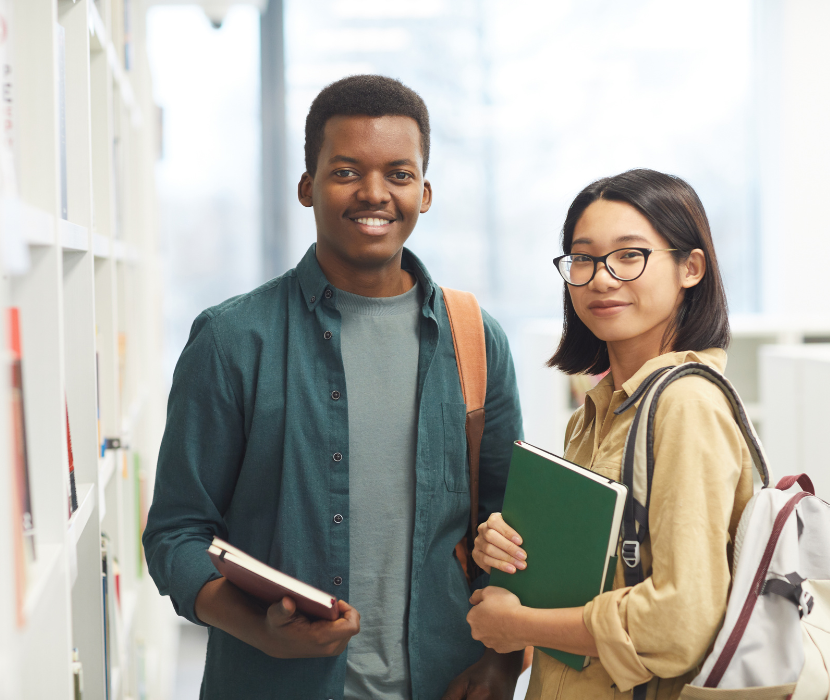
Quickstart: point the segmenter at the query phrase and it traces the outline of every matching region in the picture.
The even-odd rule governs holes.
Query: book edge
[[[225,559],[229,559],[233,563],[267,580],[330,609],[336,604],[336,597],[275,569],[225,542],[216,537],[207,551],[219,556],[225,551]]]

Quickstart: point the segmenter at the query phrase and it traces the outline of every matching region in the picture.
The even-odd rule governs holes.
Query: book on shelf
[[[65,400],[66,423],[68,458],[69,484],[69,513],[70,517],[78,509],[78,505],[75,474],[74,461],[68,408],[68,404]]]
[[[339,607],[335,597],[279,571],[269,566],[215,536],[208,551],[213,564],[222,575],[239,588],[266,604],[270,605],[287,596],[294,600],[299,611],[309,616],[331,620],[339,618]]]
[[[522,441],[516,441],[513,448],[502,513],[505,522],[521,535],[528,562],[528,567],[511,575],[493,568],[490,578],[490,585],[502,587],[516,594],[523,605],[534,608],[567,608],[583,606],[612,585],[617,561],[616,553],[627,490],[625,486]],[[588,663],[589,657],[541,647],[543,652],[580,671]]]
[[[74,700],[83,700],[83,671],[82,664],[79,657],[79,651],[77,648],[73,648],[71,668],[73,679],[73,696]]]
[[[109,563],[109,538],[102,532],[101,539],[101,569],[102,591],[103,613],[103,641],[104,663],[105,698],[109,700],[111,692],[111,688],[110,679],[112,675],[111,670],[111,644],[112,628],[109,613],[110,604],[109,599],[110,582]]]
[[[22,625],[24,621],[23,610],[30,568],[36,559],[35,534],[29,473],[22,365],[22,350],[19,309],[15,307],[7,308],[7,327],[11,368],[10,389],[12,429],[12,440],[13,516],[15,559],[18,622]]]

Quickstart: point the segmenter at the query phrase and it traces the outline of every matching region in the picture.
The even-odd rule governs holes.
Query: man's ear
[[[421,214],[426,213],[430,209],[432,202],[432,190],[430,182],[424,179],[424,191],[420,211]]]
[[[686,260],[681,267],[681,287],[686,288],[690,288],[696,286],[702,279],[706,270],[706,262],[704,252],[700,249],[693,249]]]
[[[308,172],[304,172],[298,184],[298,199],[301,204],[306,207],[312,207],[313,205],[312,197],[313,185],[313,177]]]

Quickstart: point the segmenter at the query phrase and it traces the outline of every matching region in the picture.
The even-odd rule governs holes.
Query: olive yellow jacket
[[[595,639],[599,655],[580,673],[539,651],[535,650],[527,700],[578,700],[631,698],[633,686],[648,682],[647,700],[677,699],[684,684],[693,679],[723,621],[731,580],[731,546],[742,511],[753,493],[753,463],[728,402],[719,389],[704,378],[691,376],[671,384],[661,396],[655,417],[654,468],[648,536],[640,550],[646,579],[634,587],[625,586],[622,560],[618,565],[612,590],[598,596],[585,607],[583,621]],[[649,361],[616,392],[610,374],[588,393],[585,403],[570,419],[566,435],[565,458],[618,481],[627,432],[636,412],[633,408],[615,417],[614,411],[654,369],[697,361],[724,371],[727,353],[719,349],[667,353]]]

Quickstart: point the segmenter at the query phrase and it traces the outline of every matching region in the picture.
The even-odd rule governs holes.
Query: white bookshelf
[[[571,400],[571,388],[569,378],[557,370],[548,369],[544,364],[558,346],[562,325],[561,319],[539,319],[526,322],[521,333],[520,384],[526,440],[531,443],[558,453],[562,450],[567,422],[575,407]],[[786,344],[809,348],[814,344],[824,341],[830,342],[830,318],[805,319],[764,315],[748,316],[735,315],[730,318],[732,339],[728,352],[726,374],[743,399],[750,417],[764,441],[766,426],[770,421],[778,420],[777,414],[770,414],[769,403],[761,400],[762,379],[761,362],[762,351],[766,346]]]
[[[151,497],[152,473],[164,420],[164,394],[161,367],[161,320],[153,171],[158,148],[157,120],[144,48],[141,2],[132,2],[132,66],[124,65],[124,0],[0,0],[0,12],[8,23],[11,41],[3,60],[11,66],[13,111],[12,146],[2,152],[14,165],[14,179],[3,178],[0,193],[0,254],[2,306],[19,308],[29,473],[37,559],[28,573],[22,622],[18,620],[13,532],[8,518],[0,533],[0,619],[0,697],[69,700],[73,697],[71,670],[72,649],[77,647],[84,672],[84,699],[167,698],[165,662],[169,657],[169,615],[145,571],[139,542],[142,512]],[[104,617],[101,560],[101,532],[110,537],[110,574],[116,557],[120,566],[120,601],[109,624],[114,643],[105,682]],[[9,513],[13,503],[9,380],[0,382],[0,485],[0,512]],[[65,172],[67,217],[62,219],[59,60],[57,42],[61,27],[65,37]],[[69,414],[79,508],[69,517],[67,510],[68,468],[66,406]],[[100,437],[121,440],[122,449],[108,449],[101,458],[98,421],[100,407]],[[8,348],[4,319],[0,340]]]
[[[764,442],[774,480],[788,474],[808,473],[816,489],[816,495],[830,502],[830,467],[825,440],[830,412],[827,398],[830,394],[830,344],[795,344],[763,347],[760,354],[760,398],[764,413],[768,418]]]

